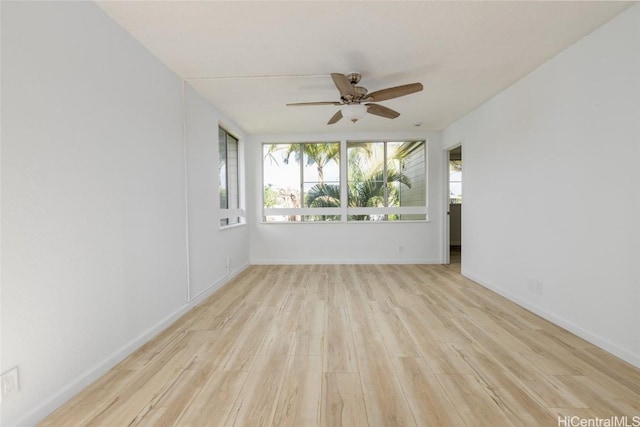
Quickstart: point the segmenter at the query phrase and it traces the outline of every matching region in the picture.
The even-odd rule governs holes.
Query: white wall
[[[21,391],[2,400],[2,426],[32,425],[169,324],[200,300],[188,301],[187,272],[193,277],[192,293],[199,293],[209,285],[219,285],[225,272],[218,267],[228,253],[237,261],[234,272],[248,261],[247,227],[221,232],[217,231],[217,114],[187,89],[187,103],[183,109],[182,82],[91,2],[2,2],[2,45],[2,245],[1,300],[2,348],[0,371],[19,366]],[[202,180],[204,172],[198,158],[212,151],[213,180]],[[187,237],[187,190],[192,223]],[[187,244],[194,259],[188,268]],[[211,228],[197,213],[210,217]],[[207,271],[207,261],[217,267]],[[183,113],[189,114],[183,129]],[[190,164],[185,168],[187,151]]]
[[[189,86],[185,85],[186,136],[187,144],[187,176],[189,224],[189,298],[195,298],[203,292],[218,287],[249,264],[249,237],[247,224],[220,230],[219,207],[218,140],[218,123],[240,140],[240,159],[246,139],[241,129],[227,119],[220,116],[218,112],[205,101]],[[231,261],[228,272],[225,265],[226,257]],[[241,160],[240,167],[242,172],[243,165]]]
[[[463,274],[490,287],[640,367],[640,181],[640,5],[635,5],[540,67],[529,75],[454,124],[443,132],[443,146],[453,146],[463,140],[465,157],[463,248]],[[529,285],[537,281],[543,285],[541,296],[529,290]]]
[[[352,263],[437,263],[442,261],[442,244],[441,219],[443,182],[442,177],[443,152],[440,146],[440,133],[423,131],[400,134],[378,134],[356,133],[348,135],[251,135],[247,147],[247,164],[253,165],[248,169],[249,195],[254,203],[249,213],[251,258],[252,264]],[[291,142],[337,141],[344,140],[380,140],[427,139],[427,156],[429,222],[385,223],[262,223],[262,143]],[[403,246],[403,252],[399,253],[398,246]]]

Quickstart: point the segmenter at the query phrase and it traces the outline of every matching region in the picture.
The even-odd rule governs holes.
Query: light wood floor
[[[558,425],[558,416],[577,416],[585,418],[640,415],[640,371],[461,276],[454,266],[393,265],[315,266],[253,266],[43,421],[42,426],[128,425],[227,426],[357,426],[464,425],[469,426]]]

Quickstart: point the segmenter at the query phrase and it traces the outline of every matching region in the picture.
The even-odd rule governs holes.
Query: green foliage
[[[360,156],[353,155],[349,159],[349,174],[348,207],[374,207],[397,206],[399,197],[398,192],[399,184],[411,188],[410,180],[405,174],[396,170],[391,163],[387,168],[386,181],[384,171],[384,165],[380,162],[373,167]],[[340,207],[340,189],[338,185],[322,184],[317,184],[308,191],[306,200],[309,207]],[[370,220],[370,215],[354,215],[349,218],[357,220]],[[385,204],[385,194],[387,202]]]
[[[283,157],[285,164],[288,164],[292,155],[295,159],[299,163],[302,156],[306,161],[307,165],[316,165],[320,182],[323,182],[323,169],[330,161],[339,161],[340,149],[340,143],[296,143],[292,144],[270,144],[265,157],[278,164],[274,154],[275,152],[285,150]]]
[[[264,187],[264,197],[263,195],[264,202],[264,206],[267,208],[271,208],[277,205],[278,201],[278,197],[279,195],[278,191],[274,189],[272,185],[268,185]]]
[[[384,150],[379,142],[348,143],[348,178],[347,203],[349,207],[387,207],[400,205],[400,190],[402,186],[411,188],[410,178],[403,172],[404,159],[416,150],[422,147],[423,141],[413,141],[395,145],[393,149],[389,148],[387,164],[384,163]],[[341,195],[340,186],[335,184],[325,184],[323,178],[323,168],[331,161],[339,162],[340,150],[340,143],[295,143],[293,144],[271,144],[265,151],[265,161],[267,157],[277,164],[277,157],[287,164],[293,156],[297,162],[303,161],[308,165],[317,165],[319,183],[310,188],[305,196],[305,207],[341,207]],[[275,206],[277,202],[278,192],[269,186],[264,188],[264,199],[265,207]],[[363,220],[371,220],[370,215],[353,215],[350,219]],[[324,215],[317,218],[325,220],[333,217]],[[388,215],[388,219],[395,219],[399,215]],[[282,152],[279,157],[274,156],[277,151]]]
[[[308,191],[306,198],[306,204],[310,207],[340,207],[340,188],[338,185],[322,184],[317,184]]]

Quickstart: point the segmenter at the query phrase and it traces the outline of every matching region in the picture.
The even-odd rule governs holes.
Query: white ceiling
[[[99,6],[179,76],[183,78],[222,113],[248,133],[320,133],[342,131],[392,131],[415,130],[414,123],[422,121],[424,129],[441,130],[629,6],[632,2],[453,2],[393,1],[133,1],[99,1]],[[331,72],[346,73],[357,70],[363,76],[360,84],[371,91],[414,82],[424,83],[423,92],[380,103],[400,112],[401,116],[394,120],[368,115],[356,124],[343,120],[331,126],[325,124],[338,108],[334,106],[286,107],[288,102],[337,101],[340,96],[330,77]]]

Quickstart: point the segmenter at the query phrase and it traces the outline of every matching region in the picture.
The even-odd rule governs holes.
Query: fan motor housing
[[[358,94],[358,98],[363,98],[367,95],[368,91],[366,88],[359,86],[354,86],[354,88],[357,94]]]

